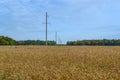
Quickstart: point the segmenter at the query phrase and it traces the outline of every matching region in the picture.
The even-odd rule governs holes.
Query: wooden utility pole
[[[47,39],[48,33],[48,29],[47,31],[48,27],[48,15],[46,11],[46,47],[48,45],[48,41]]]

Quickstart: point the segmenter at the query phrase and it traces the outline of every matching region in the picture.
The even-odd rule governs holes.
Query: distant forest
[[[70,46],[74,45],[72,46],[80,46],[85,45],[90,46],[88,45],[92,46],[90,45],[94,46],[98,45],[99,46],[120,46],[120,39],[116,40],[114,39],[110,40],[108,39],[104,39],[102,40],[85,40],[71,41],[67,41],[66,45]],[[9,37],[1,36],[0,37],[0,45],[46,45],[46,42],[42,40],[25,40],[17,41]],[[59,45],[55,43],[57,42],[55,41],[48,41],[48,45]]]
[[[16,43],[17,42],[13,39],[9,37],[0,36],[0,45],[15,45]]]
[[[21,41],[16,41],[16,45],[46,45],[46,42],[41,40],[25,40]],[[54,41],[48,41],[48,45],[56,45],[56,42]]]
[[[110,40],[108,39],[105,39],[101,40],[88,40],[74,41],[69,41],[68,40],[67,45],[92,45],[95,46],[93,45],[104,46],[118,46],[116,45],[120,46],[120,39],[116,40],[114,39]]]
[[[0,36],[0,45],[46,45],[45,41],[39,40],[25,40],[17,41],[9,37]],[[56,42],[54,41],[48,41],[48,45],[56,45]]]

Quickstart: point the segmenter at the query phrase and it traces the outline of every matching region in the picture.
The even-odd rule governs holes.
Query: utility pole
[[[59,36],[59,43],[61,46],[62,42],[60,38]]]
[[[48,15],[46,11],[46,47],[48,45],[48,41],[47,39],[48,33],[48,29],[47,31],[48,27]]]
[[[55,32],[55,37],[56,43],[57,45],[57,32]]]

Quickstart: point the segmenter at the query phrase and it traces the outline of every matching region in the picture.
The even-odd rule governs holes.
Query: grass
[[[72,46],[74,47],[62,46],[51,46],[47,47],[43,46],[16,46],[18,47],[12,46],[7,46],[5,47],[0,47],[0,80],[120,80],[120,47],[97,47],[99,46],[92,47],[86,46],[78,47]]]

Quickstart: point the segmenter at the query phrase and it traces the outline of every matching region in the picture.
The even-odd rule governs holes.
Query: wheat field
[[[107,47],[92,46],[94,47],[86,46],[77,47],[73,46],[47,46],[49,47],[43,46],[1,46],[0,49],[0,80],[120,80],[120,47]]]

